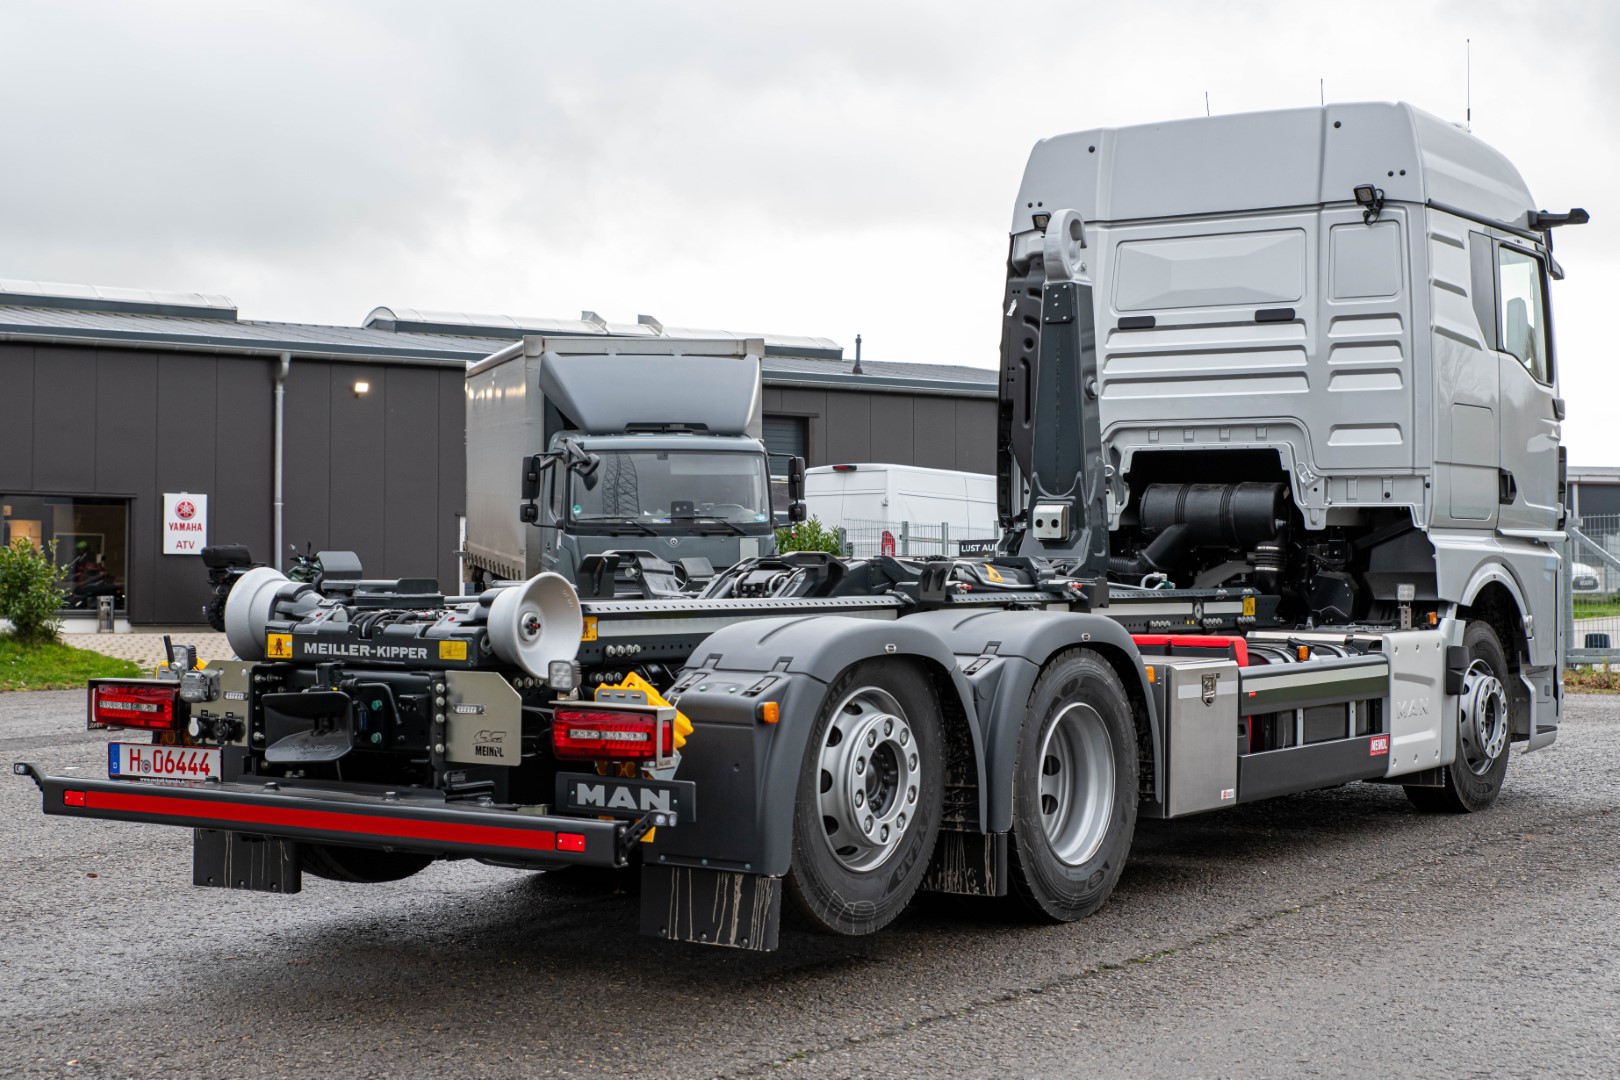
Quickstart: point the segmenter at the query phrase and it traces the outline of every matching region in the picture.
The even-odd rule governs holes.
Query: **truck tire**
[[[401,880],[424,870],[433,860],[432,856],[400,852],[391,852],[343,846],[305,843],[301,845],[302,870],[328,880],[353,883],[377,883]]]
[[[911,900],[930,862],[941,819],[944,763],[941,708],[934,685],[915,666],[895,659],[858,662],[833,682],[810,733],[798,788],[787,890],[811,930],[850,937],[873,933],[894,920]]]
[[[1049,662],[1033,689],[1025,716],[1013,781],[1013,842],[1010,847],[1011,890],[1026,911],[1043,921],[1068,922],[1095,913],[1114,889],[1130,851],[1137,817],[1137,735],[1129,699],[1115,669],[1094,652],[1082,649],[1063,653]]]
[[[1456,761],[1442,770],[1443,787],[1405,787],[1409,800],[1422,813],[1463,813],[1483,811],[1493,803],[1499,794],[1508,763],[1511,734],[1511,696],[1504,685],[1511,676],[1505,651],[1493,627],[1482,621],[1471,621],[1466,624],[1463,642],[1470,662],[1459,707],[1459,725]]]

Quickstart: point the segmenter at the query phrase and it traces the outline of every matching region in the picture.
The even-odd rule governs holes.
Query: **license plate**
[[[110,778],[155,778],[199,781],[221,776],[221,751],[216,748],[206,748],[123,743],[109,743],[108,773]]]

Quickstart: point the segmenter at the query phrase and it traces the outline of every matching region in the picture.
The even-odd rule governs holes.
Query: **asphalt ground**
[[[31,782],[0,775],[0,1075],[145,1076],[771,1076],[1620,1076],[1620,816],[1620,697],[1572,697],[1558,744],[1511,761],[1505,792],[1492,811],[1468,817],[1418,816],[1397,787],[1357,784],[1176,822],[1145,822],[1117,892],[1101,913],[1077,925],[1029,926],[988,903],[927,896],[885,933],[858,942],[785,931],[780,952],[759,956],[637,937],[635,900],[578,880],[464,864],[438,864],[406,882],[357,887],[308,878],[296,897],[191,888],[188,835],[174,828],[45,818]],[[0,759],[100,773],[107,736],[83,732],[81,694],[0,694]]]

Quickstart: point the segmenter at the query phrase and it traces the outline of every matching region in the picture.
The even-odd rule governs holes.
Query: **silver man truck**
[[[615,549],[647,550],[667,560],[675,573],[705,579],[715,569],[774,552],[770,473],[762,440],[761,339],[591,338],[527,336],[471,367],[466,378],[467,481],[466,560],[471,581],[520,580],[548,570],[575,582],[582,559]],[[534,490],[529,514],[520,520],[511,508],[522,475]]]
[[[194,831],[194,884],[296,893],[306,872],[350,883],[398,879],[450,857],[534,870],[596,865],[639,873],[642,932],[657,938],[757,950],[777,948],[784,904],[810,929],[851,936],[879,931],[921,890],[1002,898],[1035,920],[1078,920],[1106,901],[1128,859],[1139,817],[1174,819],[1355,781],[1402,785],[1417,811],[1481,812],[1500,792],[1514,742],[1532,750],[1555,738],[1559,713],[1559,403],[1548,304],[1552,228],[1586,217],[1538,211],[1513,166],[1474,137],[1404,105],[1339,105],[1066,135],[1036,146],[1015,207],[1002,312],[997,551],[980,557],[761,555],[675,589],[665,560],[634,545],[590,556],[578,589],[551,571],[459,598],[437,596],[430,581],[326,577],[318,587],[257,567],[238,579],[226,602],[227,632],[240,660],[197,669],[181,654],[160,679],[92,681],[88,722],[113,729],[106,780],[15,766],[40,787],[46,814],[170,824]],[[505,496],[514,519],[537,491],[541,471],[523,449]],[[539,393],[544,367],[506,385],[506,394]],[[588,471],[591,463],[563,454],[549,468]]]

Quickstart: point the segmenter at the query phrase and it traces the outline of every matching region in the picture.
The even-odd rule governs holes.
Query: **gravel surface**
[[[925,896],[898,924],[872,939],[851,942],[784,931],[782,951],[761,957],[637,937],[635,901],[585,881],[464,864],[438,864],[404,883],[353,887],[306,877],[303,894],[285,897],[191,888],[189,837],[171,828],[42,817],[34,785],[19,777],[0,780],[0,1010],[0,1075],[687,1076],[1614,1076],[1620,1069],[1616,806],[1620,806],[1620,697],[1574,697],[1556,746],[1512,761],[1504,795],[1490,812],[1465,818],[1417,816],[1398,788],[1358,784],[1177,822],[1145,822],[1117,893],[1098,915],[1079,924],[1039,928],[1004,917],[995,904]],[[0,748],[5,758],[100,775],[106,735],[83,732],[81,693],[0,694]]]

